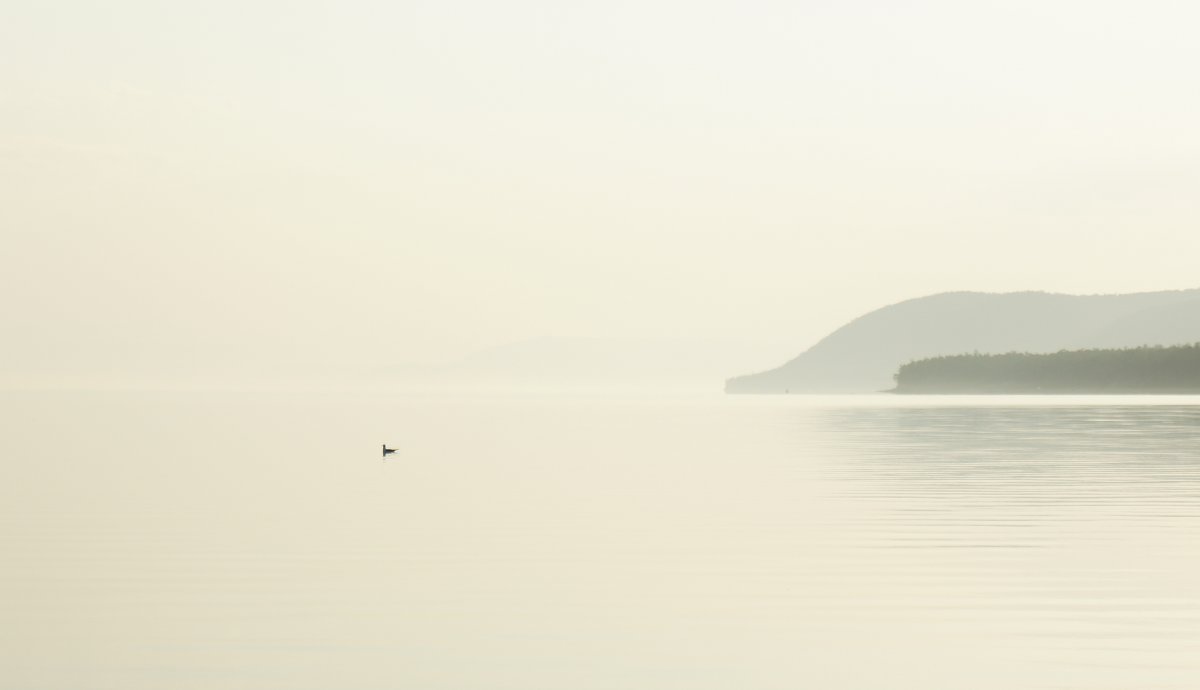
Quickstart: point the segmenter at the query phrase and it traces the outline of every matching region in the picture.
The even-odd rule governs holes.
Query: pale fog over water
[[[42,690],[223,688],[309,690],[660,690],[1197,688],[1200,678],[1200,399],[1159,397],[1054,397],[389,395],[358,393],[4,393],[0,522],[4,564],[0,574],[0,687]],[[383,462],[380,443],[400,449]]]

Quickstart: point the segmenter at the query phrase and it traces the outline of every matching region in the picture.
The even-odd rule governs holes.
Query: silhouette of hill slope
[[[398,385],[465,388],[600,388],[683,387],[710,390],[729,371],[784,355],[790,348],[779,342],[761,343],[730,340],[677,338],[673,339],[594,337],[539,337],[492,347],[449,362],[421,366],[391,367],[377,372],[376,376]]]
[[[727,393],[872,392],[891,388],[896,370],[911,360],[966,353],[1051,352],[1067,349],[1130,347],[1141,345],[1168,345],[1200,341],[1200,289],[1186,290],[1110,295],[1072,295],[1037,292],[1004,293],[950,292],[908,300],[870,312],[839,328],[800,355],[775,369],[729,379],[726,384]]]

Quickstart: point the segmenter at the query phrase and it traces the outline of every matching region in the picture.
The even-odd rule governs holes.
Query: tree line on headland
[[[1144,346],[1135,348],[1067,350],[1046,354],[1015,352],[1000,354],[965,354],[927,358],[903,364],[895,375],[895,393],[961,393],[965,394],[1030,393],[1200,393],[1200,343],[1174,346]]]
[[[1071,295],[1036,292],[1003,293],[949,292],[906,300],[868,312],[842,325],[795,357],[771,369],[734,377],[726,381],[727,393],[769,394],[798,393],[867,393],[893,387],[896,370],[901,363],[955,353],[1052,353],[1065,350],[1124,348],[1158,344],[1166,345],[1200,342],[1200,289],[1107,295]]]

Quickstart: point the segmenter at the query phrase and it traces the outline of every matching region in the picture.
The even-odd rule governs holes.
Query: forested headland
[[[955,353],[1056,352],[1063,350],[1130,348],[1145,344],[1170,344],[1200,342],[1200,289],[1105,295],[1072,295],[1037,292],[1004,293],[950,292],[911,299],[878,308],[847,322],[793,358],[769,370],[727,379],[727,393],[771,394],[798,393],[868,393],[892,387],[897,367],[906,362]],[[797,317],[797,310],[781,313],[781,322]]]
[[[1094,393],[1200,393],[1200,343],[1175,346],[1148,346],[1120,349],[1090,349],[1041,354],[1011,352],[1004,354],[966,354],[928,358],[904,364],[894,376],[896,385],[892,392],[906,394],[935,393],[963,394]]]

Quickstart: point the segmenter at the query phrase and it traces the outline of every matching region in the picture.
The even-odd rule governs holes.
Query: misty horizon
[[[13,2],[0,9],[0,312],[0,611],[0,690],[1196,690],[1200,680],[1200,293],[1199,3],[1088,0],[760,2],[482,0],[208,0],[200,2]]]
[[[791,343],[797,354],[850,319],[884,305],[948,290],[1123,293],[1192,288],[1200,235],[1195,233],[1199,96],[1189,88],[1197,10],[1177,5],[1140,8],[1062,0],[971,7],[931,0],[901,7],[644,3],[554,8],[541,2],[378,5],[320,2],[302,7],[257,1],[186,6],[17,4],[0,28],[5,49],[0,166],[7,198],[0,208],[10,262],[1,276],[7,322],[5,380],[28,375],[118,376],[127,371],[330,371],[449,360],[539,335]]]

